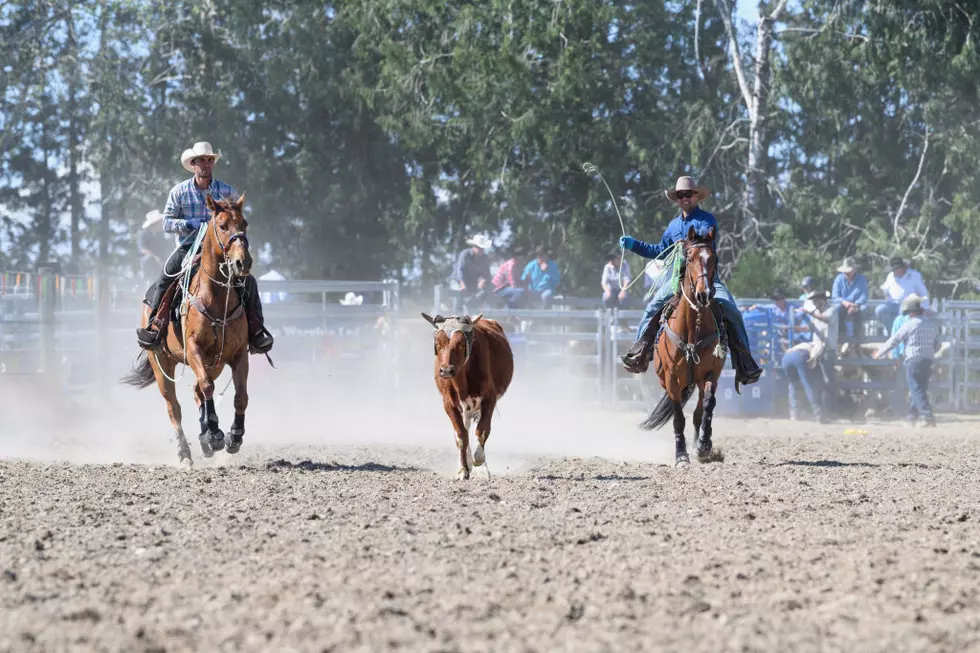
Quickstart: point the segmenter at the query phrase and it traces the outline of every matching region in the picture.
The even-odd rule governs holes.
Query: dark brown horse
[[[199,439],[204,457],[210,458],[215,451],[224,449],[229,453],[237,453],[243,442],[245,411],[248,405],[247,380],[249,367],[247,322],[237,287],[238,281],[248,275],[252,264],[246,234],[247,224],[242,212],[245,194],[236,201],[207,199],[207,205],[212,214],[211,220],[202,227],[207,230],[201,245],[200,265],[189,282],[189,297],[183,298],[181,319],[169,323],[163,348],[158,354],[143,352],[133,370],[122,381],[143,389],[155,382],[167,403],[170,418],[177,440],[179,461],[186,466],[192,465],[191,453],[181,425],[181,408],[176,395],[174,373],[178,363],[184,362],[196,375],[195,398],[199,408],[201,430]],[[220,429],[213,398],[214,383],[227,364],[231,366],[235,391],[235,418],[227,437]],[[148,325],[148,307],[144,307],[142,326]]]
[[[509,386],[513,373],[513,358],[511,348],[502,328],[497,322],[478,315],[472,319],[468,316],[432,317],[422,312],[422,317],[436,329],[434,336],[435,365],[434,370],[435,383],[442,396],[443,406],[453,425],[460,459],[458,478],[469,479],[472,467],[484,465],[485,460],[485,445],[490,434],[493,412],[497,402]],[[476,426],[477,448],[470,455],[469,430],[475,420]]]
[[[683,245],[684,260],[677,294],[665,314],[665,324],[655,349],[654,364],[665,394],[648,418],[641,426],[648,430],[661,428],[672,415],[675,435],[675,465],[682,466],[689,464],[685,435],[685,420],[683,409],[696,387],[699,391],[698,405],[694,413],[697,454],[701,462],[722,459],[720,451],[712,452],[712,417],[716,402],[715,393],[726,358],[718,322],[711,308],[717,261],[713,246],[714,229],[699,237],[692,226]]]

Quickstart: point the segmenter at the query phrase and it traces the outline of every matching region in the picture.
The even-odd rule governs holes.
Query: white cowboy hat
[[[146,213],[144,222],[141,227],[141,229],[144,229],[159,222],[163,221],[163,214],[158,210],[154,209]]]
[[[702,200],[710,196],[710,189],[706,186],[696,184],[692,177],[688,176],[682,176],[677,179],[674,189],[665,189],[665,194],[672,202],[677,200],[676,191],[693,191],[699,194],[699,200]]]
[[[466,241],[467,244],[478,247],[482,249],[486,250],[492,247],[492,241],[487,235],[479,234]]]
[[[345,306],[358,306],[362,305],[363,301],[363,295],[356,295],[354,292],[348,291],[345,296],[339,303]]]
[[[185,150],[181,156],[181,163],[184,169],[191,173],[195,172],[193,168],[190,164],[191,160],[197,157],[210,157],[216,160],[220,158],[220,154],[214,152],[210,142],[197,142],[189,149]]]
[[[859,266],[853,257],[846,257],[837,271],[840,273],[848,274],[860,268]]]

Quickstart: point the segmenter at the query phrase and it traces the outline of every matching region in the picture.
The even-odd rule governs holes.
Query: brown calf
[[[461,466],[456,477],[468,480],[473,466],[483,465],[485,461],[484,447],[490,434],[493,411],[498,400],[507,390],[513,376],[513,358],[510,346],[501,326],[495,321],[478,315],[472,319],[467,316],[433,317],[422,312],[422,317],[436,329],[434,337],[435,368],[434,373],[436,385],[442,395],[444,408],[454,427]],[[475,419],[477,446],[470,456],[469,443],[469,428]]]

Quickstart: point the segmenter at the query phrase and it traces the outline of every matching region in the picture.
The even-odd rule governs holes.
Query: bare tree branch
[[[737,82],[747,108],[751,114],[755,110],[748,83],[742,63],[736,32],[731,19],[732,10],[727,0],[715,0],[718,7],[729,43],[729,47],[732,64],[736,74]]]
[[[903,197],[899,207],[893,219],[893,237],[897,245],[900,243],[899,226],[899,222],[908,200],[910,194],[914,186],[918,183],[923,167],[929,144],[929,128],[927,124],[925,131],[925,136],[924,143],[916,173],[913,179],[909,185]]]
[[[705,77],[701,61],[700,50],[700,26],[702,10],[702,4],[703,0],[697,0],[695,15],[695,28],[694,41],[695,57],[699,78],[703,81]]]

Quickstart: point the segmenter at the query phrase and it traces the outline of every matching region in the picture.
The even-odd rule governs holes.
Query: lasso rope
[[[625,247],[622,251],[618,275],[620,291],[625,292],[637,282],[658,261],[663,261],[664,267],[654,280],[644,299],[648,300],[665,284],[670,283],[671,294],[675,294],[679,286],[680,271],[683,261],[681,242],[673,244],[656,258],[649,261],[640,274],[635,276],[630,282],[624,286],[623,281],[623,270],[625,262]],[[614,195],[604,177],[595,165],[590,162],[585,162],[582,167],[585,174],[596,175],[606,188],[619,220],[622,236],[626,236],[625,224]]]
[[[622,236],[627,236],[624,221],[615,198],[608,184],[599,170],[592,162],[585,162],[582,167],[585,173],[591,175],[596,175],[604,185],[611,199],[621,227]],[[631,284],[629,284],[624,287],[623,282],[623,269],[625,261],[625,248],[623,248],[619,267],[618,280],[620,291],[625,291]]]

